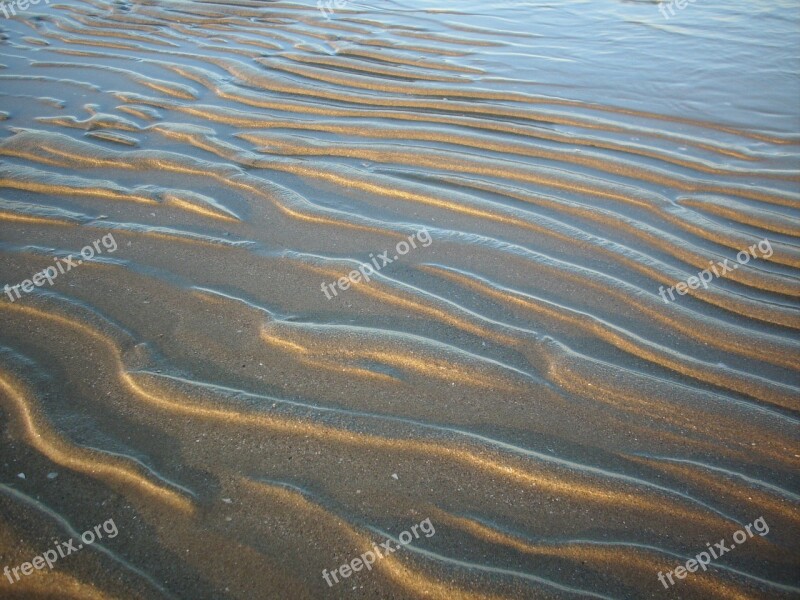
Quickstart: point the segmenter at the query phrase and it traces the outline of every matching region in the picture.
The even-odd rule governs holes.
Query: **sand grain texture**
[[[0,566],[17,566],[62,540],[112,518],[120,532],[13,584],[0,576],[2,598],[157,599],[379,598],[486,599],[797,598],[800,594],[799,502],[800,216],[799,13],[795,2],[696,2],[666,21],[652,2],[520,3],[347,2],[325,17],[312,2],[71,0],[37,5],[3,21],[0,63],[0,283],[14,285],[111,233],[116,245],[17,300],[0,293]],[[322,575],[428,517],[437,531],[329,588]],[[667,591],[656,578],[761,516],[770,527]],[[667,304],[658,292],[767,239],[771,250]],[[321,289],[386,251],[392,264],[329,299]],[[417,247],[400,256],[397,245],[416,235]]]

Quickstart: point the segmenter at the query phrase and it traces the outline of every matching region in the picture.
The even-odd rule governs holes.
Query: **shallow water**
[[[8,286],[0,296],[0,567],[18,567],[101,523],[96,541],[34,572],[0,576],[1,598],[791,598],[800,595],[797,474],[800,182],[800,13],[797,1],[695,1],[665,19],[656,2],[585,1],[545,2],[345,2],[322,11],[312,2],[74,2],[37,4],[4,21],[0,77],[0,284]],[[333,583],[328,575],[416,527],[412,543]],[[736,546],[703,570],[672,574],[720,539]]]

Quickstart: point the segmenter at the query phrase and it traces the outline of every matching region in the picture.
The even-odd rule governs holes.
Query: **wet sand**
[[[113,519],[118,532],[15,581],[0,576],[2,598],[227,598],[751,599],[800,597],[799,458],[800,137],[798,12],[792,2],[695,2],[666,20],[653,2],[520,3],[346,2],[323,15],[313,2],[72,0],[39,4],[1,21],[0,102],[0,285],[16,286],[49,268],[60,270],[51,282],[0,294],[0,567],[17,567],[64,540]],[[762,517],[770,528],[665,589],[658,577]],[[436,530],[330,586],[322,576],[426,519]],[[734,267],[704,285],[676,287],[726,261]]]

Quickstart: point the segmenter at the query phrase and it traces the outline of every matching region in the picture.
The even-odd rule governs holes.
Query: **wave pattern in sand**
[[[13,286],[110,232],[118,246],[20,297],[0,297],[0,408],[1,420],[0,549],[3,565],[19,565],[60,539],[113,517],[121,534],[11,585],[2,580],[2,596],[23,598],[645,598],[793,598],[800,594],[798,528],[800,177],[795,110],[774,90],[713,108],[725,88],[696,90],[705,108],[692,110],[688,91],[658,92],[679,74],[650,72],[641,88],[619,88],[618,49],[597,66],[569,43],[600,44],[563,21],[590,26],[613,18],[620,45],[694,41],[717,49],[740,43],[751,58],[780,39],[794,22],[781,2],[766,2],[776,39],[744,42],[692,21],[662,23],[653,4],[606,2],[525,8],[482,3],[442,9],[423,1],[369,6],[351,1],[325,16],[311,3],[228,0],[189,2],[72,0],[35,6],[3,23],[0,162],[0,280]],[[330,588],[320,575],[427,517],[437,533]],[[762,515],[771,529],[665,592],[656,577]],[[659,292],[766,239],[771,251],[667,303]],[[322,291],[365,263],[375,266],[369,280]],[[730,27],[756,27],[747,7],[735,2],[721,11],[745,11]],[[430,242],[398,255],[399,244],[423,230]],[[695,4],[695,20],[713,9]],[[373,259],[388,249],[383,268]]]

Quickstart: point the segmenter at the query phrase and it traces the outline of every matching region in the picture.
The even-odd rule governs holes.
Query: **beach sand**
[[[370,599],[797,598],[800,593],[798,396],[800,224],[799,12],[795,2],[695,2],[665,18],[651,2],[321,2],[200,2],[68,0],[34,5],[1,22],[0,89],[0,308],[0,568],[19,566],[110,519],[118,533],[94,529],[98,539],[40,569],[0,577],[2,598]],[[675,568],[761,518],[768,526],[699,570],[674,576]],[[398,549],[349,575],[338,569],[388,540]],[[432,531],[404,545],[400,535],[427,519]]]

